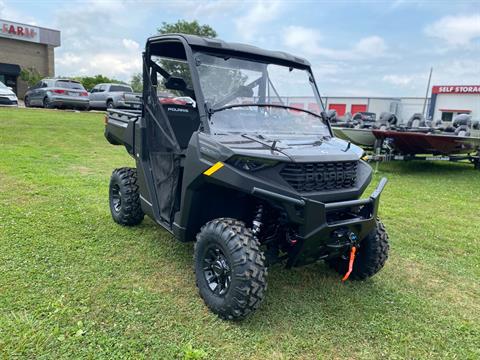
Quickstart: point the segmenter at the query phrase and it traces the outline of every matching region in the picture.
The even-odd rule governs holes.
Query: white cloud
[[[370,56],[377,56],[385,54],[387,47],[382,37],[376,36],[371,36],[364,38],[360,39],[353,49],[355,53],[359,53]]]
[[[71,2],[66,6],[60,8],[54,13],[55,27],[62,30],[62,46],[56,50],[56,75],[67,76],[102,74],[114,78],[126,81],[130,80],[132,74],[141,71],[141,47],[136,40],[124,36],[128,34],[136,33],[132,28],[133,24],[141,23],[144,15],[144,9],[137,10],[124,2],[116,2],[113,8],[111,2],[96,0],[91,0],[86,3],[82,2]],[[129,22],[125,22],[125,15],[128,11]]]
[[[338,74],[341,70],[341,66],[338,65],[340,64],[334,63],[321,63],[313,65],[313,68],[314,74],[321,78],[323,78],[329,76]]]
[[[105,74],[109,76],[114,76],[118,77],[122,79],[129,79],[129,77],[132,73],[140,71],[141,67],[141,63],[140,54],[127,54],[123,56],[119,56],[118,54],[106,53],[100,53],[93,56],[87,63],[92,68],[100,74]],[[114,70],[112,73],[112,68]]]
[[[323,51],[319,44],[322,40],[322,36],[320,32],[316,29],[308,28],[300,26],[289,26],[284,29],[284,44],[288,47],[293,49],[297,49],[303,53],[308,54],[317,55]]]
[[[414,79],[412,76],[405,75],[401,75],[392,74],[383,76],[382,80],[391,84],[398,86],[406,86],[411,84]]]
[[[126,49],[133,51],[139,51],[140,47],[139,43],[133,40],[129,39],[122,39],[123,44]]]
[[[443,61],[433,66],[433,70],[432,83],[439,85],[447,85],[451,84],[458,85],[473,85],[478,83],[480,78],[480,66],[478,60],[468,59],[461,59],[463,60]]]
[[[2,19],[5,15],[5,10],[6,6],[4,1],[2,0],[0,0],[0,16]]]
[[[434,62],[431,85],[473,85],[479,81],[475,79],[480,79],[480,66],[478,61],[469,59],[455,60],[442,59],[438,62]],[[424,92],[427,85],[429,68],[425,68],[424,71],[418,71],[407,73],[395,73],[387,74],[382,77],[383,82],[407,90],[413,94],[420,95]]]
[[[399,8],[404,8],[408,7],[413,8],[424,8],[429,6],[433,2],[430,0],[414,0],[416,1],[408,0],[394,0],[389,2],[389,6],[387,10],[391,11],[395,11]]]
[[[75,54],[70,52],[66,52],[66,53],[61,54],[61,56],[57,57],[56,62],[61,65],[64,66],[76,65],[82,63],[82,58]]]
[[[118,47],[124,51],[120,53],[112,51],[99,51],[87,54],[83,51],[74,53],[68,52],[60,54],[56,59],[57,69],[57,75],[69,76],[82,75],[91,75],[100,74],[123,80],[129,80],[132,74],[141,70],[141,59],[140,52],[134,49],[127,49],[120,46]]]
[[[280,15],[282,8],[280,1],[259,1],[253,5],[245,15],[238,17],[234,20],[238,34],[246,41],[252,41],[260,30],[262,26],[268,26],[268,23],[276,19]],[[252,3],[248,3],[249,7]]]
[[[36,21],[35,17],[31,16],[31,15],[20,12],[10,6],[7,7],[7,6],[4,0],[0,0],[0,18],[6,20],[23,23],[27,23],[31,25],[37,25],[37,21]]]
[[[205,1],[191,0],[185,0],[181,1],[177,0],[178,1],[171,1],[161,4],[165,7],[182,13],[182,17],[191,20],[202,18],[211,18],[217,16],[221,16],[239,7],[239,2],[228,0],[213,0]]]
[[[391,9],[395,9],[405,4],[407,2],[404,0],[396,0],[392,1],[390,5]]]
[[[470,45],[473,40],[480,38],[480,14],[473,14],[470,15],[446,16],[431,24],[425,28],[425,32],[428,36],[439,38],[445,41],[449,47],[466,47]]]
[[[305,57],[322,57],[334,60],[360,60],[381,57],[386,55],[387,47],[383,38],[376,36],[371,36],[360,39],[356,44],[351,45],[345,44],[345,49],[332,49],[321,45],[323,38],[322,34],[316,29],[308,28],[301,26],[289,26],[284,29],[284,44],[293,51],[302,53]]]

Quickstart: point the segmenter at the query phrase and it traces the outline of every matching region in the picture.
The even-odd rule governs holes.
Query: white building
[[[358,112],[372,112],[377,114],[377,118],[383,112],[390,112],[396,114],[401,123],[406,123],[414,113],[424,113],[427,118],[434,120],[442,120],[449,123],[457,114],[464,113],[470,114],[473,120],[480,120],[480,85],[473,86],[453,85],[446,85],[442,86],[432,86],[431,98],[417,97],[361,97],[323,96],[322,100],[327,110],[336,110],[338,116],[343,116],[347,113],[354,114]],[[314,99],[309,97],[286,97],[281,100],[286,104],[296,107],[318,112],[319,110]]]
[[[358,112],[371,112],[377,114],[377,118],[383,112],[390,112],[395,114],[402,120],[407,121],[410,116],[417,112],[421,112],[425,98],[409,98],[403,107],[402,98],[388,97],[324,97],[324,101],[325,105],[328,110],[335,110],[339,116],[343,116],[348,112],[353,115]]]
[[[377,118],[383,112],[390,112],[397,115],[401,122],[407,122],[410,117],[416,113],[422,113],[424,109],[429,109],[430,99],[428,97],[424,106],[425,98],[421,97],[351,97],[329,96],[325,96],[321,98],[327,110],[335,110],[339,116],[343,116],[347,113],[354,114],[358,112],[371,112],[377,114]],[[314,110],[315,106],[313,99],[305,98],[288,98],[288,102],[291,106],[300,107],[307,109]]]
[[[435,120],[450,121],[458,114],[465,113],[471,115],[474,120],[480,120],[480,85],[444,85],[442,86],[432,86],[432,92],[431,105],[428,112],[428,116]]]

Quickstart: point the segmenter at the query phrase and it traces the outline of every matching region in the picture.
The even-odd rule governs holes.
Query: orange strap
[[[356,252],[356,248],[354,245],[351,249],[349,262],[348,269],[347,273],[345,275],[342,279],[342,281],[346,281],[349,277],[352,271]]]

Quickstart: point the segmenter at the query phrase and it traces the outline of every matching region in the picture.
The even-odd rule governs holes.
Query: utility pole
[[[430,91],[430,85],[433,69],[433,67],[431,67],[426,90],[426,93],[423,106],[422,114],[425,118],[426,119],[427,117],[425,111],[426,111],[426,107],[428,99],[429,89]]]

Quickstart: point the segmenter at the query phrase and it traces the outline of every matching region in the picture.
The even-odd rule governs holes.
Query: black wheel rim
[[[214,245],[208,248],[203,259],[203,270],[206,281],[211,291],[218,296],[222,296],[227,293],[231,282],[231,268],[223,252],[219,247]]]
[[[119,185],[116,184],[112,186],[112,203],[114,211],[118,213],[119,211],[120,213],[121,203],[121,194]]]

